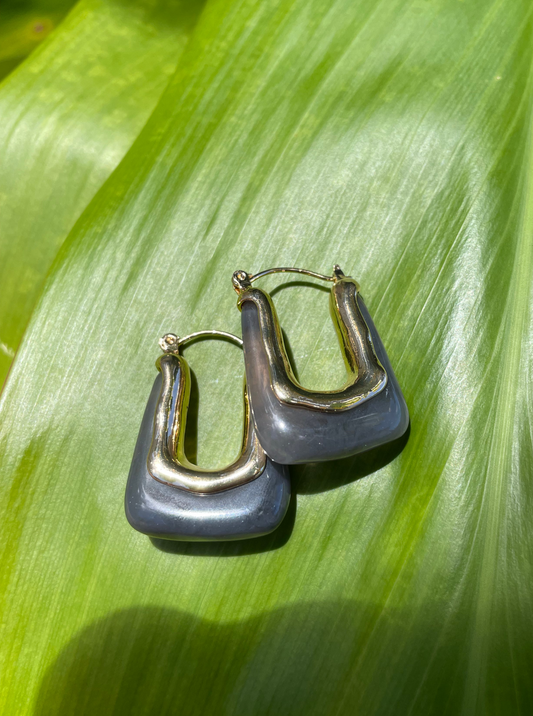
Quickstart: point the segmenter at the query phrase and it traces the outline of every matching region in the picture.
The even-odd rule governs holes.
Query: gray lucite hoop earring
[[[282,465],[321,461],[350,456],[391,441],[403,435],[409,424],[408,410],[400,388],[381,340],[362,298],[356,281],[344,275],[339,266],[335,266],[331,277],[301,269],[289,268],[271,269],[252,275],[240,270],[233,274],[233,285],[239,296],[247,380],[251,406],[260,442],[269,457]],[[265,275],[279,272],[295,272],[332,282],[330,302],[332,316],[346,362],[349,380],[340,390],[323,392],[308,390],[299,384],[293,373],[284,344],[280,326],[272,300],[266,292],[252,286],[252,282]]]
[[[184,450],[185,425],[190,392],[190,370],[179,350],[184,343],[204,335],[224,337],[242,346],[242,341],[235,336],[218,331],[202,331],[180,339],[173,334],[166,334],[160,342],[164,354],[156,361],[160,374],[156,379],[144,414],[130,470],[125,497],[126,518],[135,529],[150,536],[164,539],[194,541],[233,540],[261,536],[274,530],[284,518],[290,499],[290,483],[287,467],[273,463],[266,455],[259,441],[249,407],[246,385],[244,391],[244,428],[241,452],[232,464],[220,470],[205,470],[187,461]]]

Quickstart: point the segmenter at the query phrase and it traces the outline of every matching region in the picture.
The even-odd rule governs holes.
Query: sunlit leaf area
[[[0,714],[7,716],[524,716],[533,713],[533,486],[532,364],[533,172],[532,118],[533,4],[519,0],[24,0],[0,8],[0,550]],[[131,528],[124,514],[124,492],[141,419],[155,376],[160,336],[213,328],[241,335],[241,318],[231,280],[233,272],[293,265],[329,275],[335,263],[357,280],[409,406],[410,429],[401,440],[352,457],[290,467],[292,495],[287,516],[272,534],[242,541],[200,543],[151,539]],[[205,469],[221,468],[236,458],[243,430],[243,358],[238,348],[224,341],[200,341],[183,350],[193,375],[186,445],[187,457]],[[273,297],[297,379],[308,388],[333,391],[345,381],[345,370],[323,283],[273,274],[260,283]]]

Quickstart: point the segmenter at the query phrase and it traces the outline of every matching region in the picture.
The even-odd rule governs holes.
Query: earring
[[[275,529],[284,518],[290,498],[288,467],[274,464],[266,455],[259,442],[249,407],[246,385],[244,391],[244,430],[241,453],[232,464],[220,470],[206,470],[189,463],[184,452],[185,425],[190,392],[190,371],[187,363],[180,353],[180,349],[185,343],[202,336],[224,337],[241,346],[243,341],[233,335],[218,331],[201,331],[180,339],[173,334],[166,334],[160,342],[163,353],[156,364],[160,372],[154,383],[141,426],[128,479],[125,500],[126,517],[133,528],[149,536],[166,539],[198,541],[233,540],[264,535]]]
[[[335,266],[332,277],[302,269],[288,268],[269,269],[254,275],[239,270],[233,274],[233,285],[239,295],[246,373],[251,406],[260,442],[268,456],[278,463],[291,464],[321,461],[353,455],[398,438],[406,431],[409,423],[408,409],[381,340],[360,294],[357,282],[343,273],[339,266]],[[348,382],[341,390],[320,392],[306,389],[296,380],[290,364],[272,299],[266,292],[252,286],[252,282],[266,275],[279,272],[294,272],[331,282],[330,308],[348,370]]]

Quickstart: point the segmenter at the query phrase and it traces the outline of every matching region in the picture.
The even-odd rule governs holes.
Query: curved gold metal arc
[[[329,276],[325,275],[305,269],[290,267],[282,267],[280,268],[274,268],[265,270],[253,275],[250,275],[249,279],[251,283],[267,275],[278,273],[295,273],[307,275],[320,280],[331,282],[336,280],[336,275]]]
[[[329,282],[335,282],[344,278],[345,276],[340,266],[336,264],[333,269],[333,273],[329,276],[308,270],[294,267],[281,267],[268,269],[253,275],[245,271],[241,270],[235,271],[232,278],[232,282],[235,290],[239,294],[247,289],[257,280],[267,275],[279,273],[296,273],[306,275],[321,280]]]
[[[383,390],[387,383],[387,374],[376,355],[372,343],[371,334],[358,305],[358,285],[352,278],[345,278],[336,281],[331,290],[331,312],[344,355],[349,376],[346,385],[338,391],[317,391],[307,390],[296,380],[288,358],[275,308],[269,295],[264,291],[250,287],[240,294],[238,301],[239,307],[246,301],[252,301],[257,308],[261,333],[270,369],[270,378],[273,391],[280,402],[288,404],[317,410],[340,411],[349,409],[368,400]]]
[[[244,406],[245,420],[242,447],[238,457],[231,465],[219,470],[206,470],[194,465],[187,460],[184,450],[185,424],[190,392],[190,373],[188,365],[183,357],[169,354],[160,357],[158,362],[162,377],[162,387],[155,414],[153,439],[148,459],[148,469],[152,477],[160,482],[185,490],[199,494],[209,494],[224,491],[252,481],[264,471],[266,464],[266,456],[257,438],[254,424],[251,419],[246,387],[244,391]]]
[[[179,355],[179,350],[185,344],[201,337],[206,337],[223,338],[228,339],[242,348],[243,346],[243,340],[233,334],[227,332],[211,329],[213,330],[203,330],[192,333],[184,337],[179,337],[175,334],[170,333],[166,334],[160,339],[159,344],[164,352],[175,355]]]

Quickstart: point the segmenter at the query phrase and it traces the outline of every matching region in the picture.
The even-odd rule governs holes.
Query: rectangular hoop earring
[[[303,269],[289,268],[269,269],[254,275],[239,270],[233,274],[233,285],[239,295],[246,371],[251,404],[260,441],[268,456],[282,465],[322,461],[350,456],[396,439],[405,433],[409,424],[408,409],[382,342],[359,291],[357,282],[343,273],[338,265],[330,277]],[[338,391],[319,392],[306,389],[295,378],[284,344],[281,329],[272,299],[265,291],[253,287],[252,282],[266,275],[280,272],[302,273],[332,283],[330,298],[331,311],[348,371],[348,382]]]
[[[232,464],[220,470],[205,470],[190,463],[185,456],[183,444],[190,387],[190,370],[179,350],[185,343],[203,336],[223,337],[242,346],[242,341],[234,335],[218,331],[202,331],[180,339],[172,334],[165,335],[160,343],[164,352],[156,364],[160,372],[155,381],[143,418],[128,479],[125,498],[126,516],[132,527],[149,536],[164,539],[194,541],[235,540],[265,535],[277,528],[286,513],[290,498],[290,484],[287,466],[274,464],[266,455],[259,441],[249,406],[246,385],[244,392],[245,420],[241,453]]]

